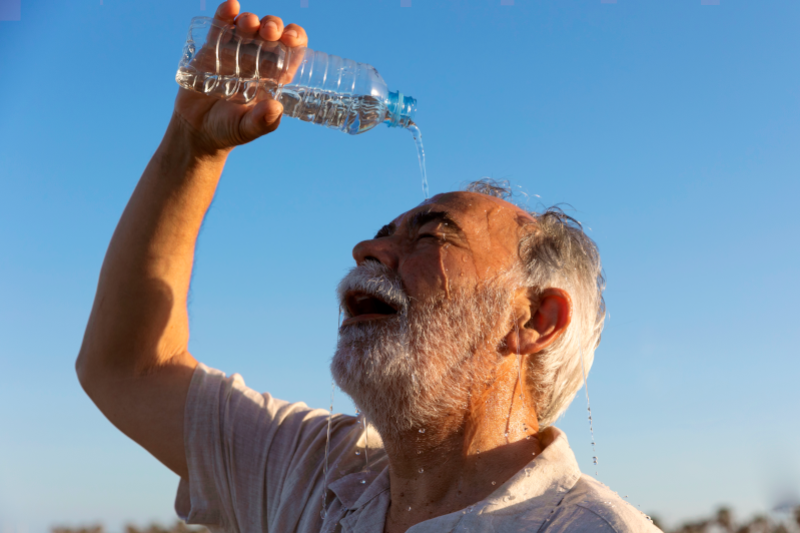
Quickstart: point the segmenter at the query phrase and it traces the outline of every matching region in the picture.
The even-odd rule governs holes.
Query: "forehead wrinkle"
[[[478,265],[475,252],[473,248],[473,242],[468,233],[464,233],[464,238],[468,246],[470,260],[476,277],[474,281],[474,289],[477,289],[485,280],[489,275],[489,268],[487,265],[484,272]],[[484,209],[484,215],[482,223],[485,226],[478,231],[474,232],[479,241],[483,241],[484,239],[488,239],[488,246],[486,252],[491,254],[491,225],[490,221],[491,217],[490,212],[496,210],[496,205],[489,209]],[[476,220],[481,220],[477,216]]]
[[[500,272],[505,269],[512,263],[517,254],[516,244],[520,238],[520,229],[524,223],[530,223],[534,220],[519,207],[502,200],[498,202],[492,202],[492,206],[485,210],[486,235],[488,242],[488,251],[493,257],[497,257],[494,248],[499,247],[506,253],[499,268]],[[513,238],[508,239],[504,238],[513,235]],[[500,233],[495,236],[495,232]]]

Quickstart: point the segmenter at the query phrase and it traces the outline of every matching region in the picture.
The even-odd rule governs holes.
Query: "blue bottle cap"
[[[390,127],[400,127],[407,128],[412,122],[416,111],[417,101],[412,97],[402,95],[404,94],[396,91],[390,92],[387,101],[388,114],[385,123]]]

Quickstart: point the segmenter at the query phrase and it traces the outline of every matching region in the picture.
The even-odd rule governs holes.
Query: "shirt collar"
[[[510,479],[500,486],[485,499],[468,508],[469,513],[481,514],[490,513],[499,516],[524,513],[536,510],[544,510],[556,505],[577,482],[581,475],[577,462],[564,433],[553,426],[555,434],[554,440],[542,452]],[[357,510],[389,489],[390,482],[387,462],[384,460],[375,462],[384,467],[380,472],[366,471],[349,474],[330,483],[328,487],[348,510]],[[464,514],[466,510],[440,517],[434,521],[455,515]],[[542,522],[546,518],[543,513]]]

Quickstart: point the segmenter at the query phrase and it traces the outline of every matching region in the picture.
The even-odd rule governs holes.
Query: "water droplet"
[[[466,512],[469,513],[473,511],[475,506],[473,505],[471,505],[466,508]]]
[[[423,473],[424,472],[424,468],[419,468],[418,472],[421,473]]]
[[[476,454],[480,454],[481,453],[479,449],[477,451],[476,449]]]
[[[530,440],[531,438],[531,437],[529,434],[526,438],[526,440]]]
[[[508,438],[509,437],[509,433],[507,432],[505,432],[504,435],[505,438]]]
[[[593,431],[593,426],[592,413],[588,388],[584,355],[581,348],[580,353],[582,374],[585,393],[586,394],[588,418],[590,428],[590,432],[593,452],[596,454],[595,443],[595,439]],[[592,457],[594,464],[597,465],[597,457],[596,455]],[[597,471],[595,475],[597,478]]]
[[[359,455],[362,453],[359,451],[355,451],[355,455]]]
[[[366,484],[366,480],[362,480],[361,479],[360,484]]]
[[[420,455],[418,454],[422,454],[422,451],[420,450],[418,450],[417,454]]]
[[[425,428],[421,428],[420,430],[419,428],[419,433],[424,434],[426,432]]]
[[[334,397],[336,385],[334,380],[331,381],[331,407],[328,415],[324,461],[323,474],[323,481],[327,487],[328,476],[329,456],[331,436]],[[322,491],[321,506],[321,516],[324,520],[327,515],[326,502],[326,491]],[[339,320],[341,321],[341,310],[340,308]]]
[[[496,481],[492,481],[491,483],[493,486],[496,485]]]
[[[412,508],[410,505],[407,509],[407,511],[411,511],[412,509]]]

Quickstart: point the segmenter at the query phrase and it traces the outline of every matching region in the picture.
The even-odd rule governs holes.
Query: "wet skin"
[[[512,310],[499,336],[505,340],[505,347],[500,348],[501,362],[491,369],[492,378],[489,382],[473,384],[468,409],[439,422],[420,436],[415,429],[397,442],[385,441],[390,464],[392,502],[385,528],[387,533],[401,532],[419,522],[464,508],[485,498],[544,449],[553,437],[550,431],[540,432],[532,397],[518,385],[526,380],[524,364],[520,373],[520,359],[538,353],[557,339],[570,322],[571,302],[568,293],[559,289],[545,289],[537,299],[529,288],[519,287],[514,291]],[[352,252],[358,265],[370,260],[378,261],[398,274],[409,297],[422,299],[449,294],[454,289],[473,290],[517,266],[519,240],[535,221],[527,212],[501,199],[471,192],[451,192],[438,195],[400,216],[379,230],[375,238],[359,243]],[[386,319],[388,315],[367,314],[350,318],[341,325],[347,327],[365,321]],[[485,346],[486,353],[496,353],[498,346]]]

